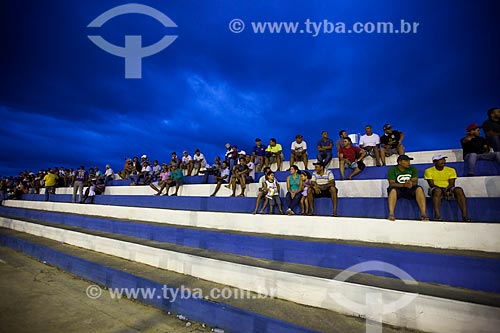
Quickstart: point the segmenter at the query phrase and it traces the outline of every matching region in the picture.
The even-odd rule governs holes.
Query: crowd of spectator
[[[282,214],[279,184],[269,166],[276,162],[276,171],[281,171],[284,158],[282,145],[274,138],[270,138],[267,147],[258,137],[250,153],[228,143],[222,157],[217,156],[212,164],[208,163],[204,155],[197,148],[192,156],[185,150],[180,157],[175,151],[171,153],[170,160],[160,165],[158,160],[150,161],[147,155],[126,159],[122,169],[117,174],[121,179],[129,181],[131,186],[148,185],[154,190],[155,195],[169,195],[170,188],[175,188],[171,196],[176,196],[186,177],[203,175],[203,183],[207,183],[209,174],[215,178],[216,187],[211,196],[216,196],[222,185],[232,190],[231,196],[236,196],[237,184],[242,191],[237,196],[244,196],[248,184],[256,181],[255,172],[264,171],[264,175],[258,180],[259,188],[254,214],[259,211],[260,202],[264,199],[262,213],[269,204],[271,213],[275,205]],[[364,158],[373,158],[377,167],[386,165],[386,157],[396,154],[398,164],[389,170],[388,181],[389,220],[394,220],[394,209],[397,198],[404,197],[416,199],[425,221],[425,197],[416,180],[414,168],[406,165],[412,158],[407,156],[402,142],[405,137],[403,132],[392,128],[391,124],[384,124],[382,136],[373,133],[372,125],[365,125],[365,134],[359,137],[358,147],[353,144],[351,136],[344,130],[339,131],[336,146],[341,180],[345,180],[345,169],[352,170],[346,179],[350,180],[365,169]],[[290,175],[287,179],[287,215],[295,214],[299,206],[301,214],[314,215],[314,197],[329,197],[333,205],[332,215],[337,215],[337,191],[333,175],[328,167],[333,157],[334,142],[324,130],[316,145],[317,153],[313,171],[309,172],[309,155],[308,146],[302,135],[297,134],[290,146]],[[0,200],[5,198],[20,199],[23,194],[39,194],[41,188],[45,187],[45,200],[49,199],[57,187],[73,187],[72,202],[93,202],[94,196],[104,193],[105,186],[115,178],[115,172],[107,164],[103,173],[97,166],[86,170],[83,165],[76,169],[60,167],[48,168],[35,173],[28,171],[21,172],[18,177],[3,177],[0,186]],[[468,176],[475,176],[475,165],[477,160],[494,160],[500,164],[500,108],[493,108],[487,111],[488,119],[482,124],[486,138],[480,136],[481,125],[473,124],[466,127],[466,137],[461,139],[465,164]],[[433,199],[436,219],[440,219],[439,202],[442,197],[457,197],[462,210],[464,220],[468,220],[463,191],[457,189],[452,181],[449,188],[428,192]],[[445,155],[436,166],[440,172],[444,168],[452,179],[457,178],[443,163]],[[401,184],[397,180],[402,173],[408,175]],[[427,178],[432,188],[436,187],[432,178]],[[301,162],[304,167],[302,171],[297,167],[296,162]],[[425,175],[440,174],[435,170]]]

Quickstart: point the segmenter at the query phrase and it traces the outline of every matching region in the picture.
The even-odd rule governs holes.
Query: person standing
[[[87,182],[88,178],[88,174],[84,167],[85,166],[80,166],[80,167],[75,173],[72,184],[73,186],[72,202],[76,204],[76,194],[78,191],[79,197],[79,202],[82,202],[83,198],[83,190],[84,186]]]
[[[55,194],[55,187],[57,183],[58,179],[58,177],[56,174],[56,170],[53,170],[46,174],[43,179],[44,180],[45,192],[45,201],[49,201],[49,195],[51,194]]]

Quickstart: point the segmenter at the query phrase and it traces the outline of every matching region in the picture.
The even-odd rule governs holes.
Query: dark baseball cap
[[[385,124],[383,127],[383,130],[390,129],[393,127],[389,124]]]
[[[472,124],[471,123],[468,127],[467,125],[466,131],[471,131],[481,127],[475,123]]]
[[[397,158],[397,162],[401,161],[402,160],[412,160],[414,159],[406,155],[401,155]]]

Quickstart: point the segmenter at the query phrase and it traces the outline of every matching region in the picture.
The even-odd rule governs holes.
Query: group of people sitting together
[[[287,179],[286,214],[293,215],[300,210],[301,214],[314,215],[314,197],[329,197],[333,205],[332,215],[337,216],[337,191],[332,171],[328,169],[333,156],[333,146],[337,151],[341,181],[346,179],[344,170],[351,169],[347,179],[351,179],[366,169],[365,158],[372,157],[376,166],[386,165],[386,158],[394,154],[398,155],[397,164],[389,169],[388,180],[389,219],[394,220],[394,207],[398,198],[403,197],[417,200],[423,220],[427,219],[425,212],[425,196],[422,189],[417,183],[418,177],[416,169],[408,164],[412,158],[407,156],[403,145],[404,133],[395,129],[389,124],[384,124],[382,136],[375,134],[371,125],[365,125],[365,134],[360,137],[357,147],[345,130],[341,130],[335,144],[325,130],[316,146],[318,150],[313,172],[309,171],[308,145],[299,133],[290,146],[290,174]],[[197,148],[192,157],[186,150],[180,157],[172,151],[169,163],[159,164],[158,159],[151,163],[146,155],[125,159],[124,167],[118,174],[122,179],[129,180],[131,185],[149,185],[156,195],[168,195],[170,188],[176,189],[171,195],[176,196],[186,176],[203,176],[203,183],[208,183],[209,175],[213,176],[216,186],[211,196],[216,196],[222,185],[231,189],[231,196],[236,196],[237,184],[242,189],[238,196],[244,196],[248,184],[255,182],[255,173],[263,170],[264,174],[259,180],[257,200],[254,213],[264,212],[268,204],[272,213],[275,205],[280,213],[284,213],[279,199],[280,187],[270,166],[276,162],[276,171],[280,171],[284,160],[283,147],[272,137],[266,147],[258,137],[251,152],[247,153],[228,143],[223,158],[216,157],[214,163],[209,165],[204,155]],[[103,173],[97,167],[87,170],[82,166],[76,170],[61,168],[43,170],[36,174],[26,171],[15,178],[6,176],[1,183],[1,198],[18,198],[27,193],[39,193],[41,187],[46,187],[45,199],[49,201],[49,194],[54,193],[56,187],[73,186],[72,202],[76,202],[76,194],[79,193],[79,202],[84,202],[90,197],[92,203],[95,195],[102,194],[106,185],[115,178],[114,171],[107,165]],[[472,124],[466,127],[466,136],[460,139],[467,176],[474,176],[476,160],[492,160],[500,164],[500,108],[488,109],[488,119],[482,125]],[[429,193],[433,199],[436,220],[440,220],[439,207],[442,197],[456,199],[462,211],[463,219],[468,220],[463,190],[453,185],[457,176],[455,170],[444,165],[446,156],[436,155],[433,159],[434,167],[426,170],[424,178],[428,181],[431,189]],[[304,170],[299,170],[296,162],[303,162]],[[480,128],[483,128],[486,138],[481,136]],[[259,212],[261,200],[265,202]]]

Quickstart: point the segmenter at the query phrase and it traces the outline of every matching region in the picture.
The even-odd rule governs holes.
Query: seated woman
[[[290,175],[288,176],[286,181],[287,185],[287,192],[285,200],[288,207],[286,211],[287,215],[295,215],[294,209],[300,205],[302,195],[301,193],[303,190],[303,184],[300,171],[296,165],[292,165],[290,168]]]

